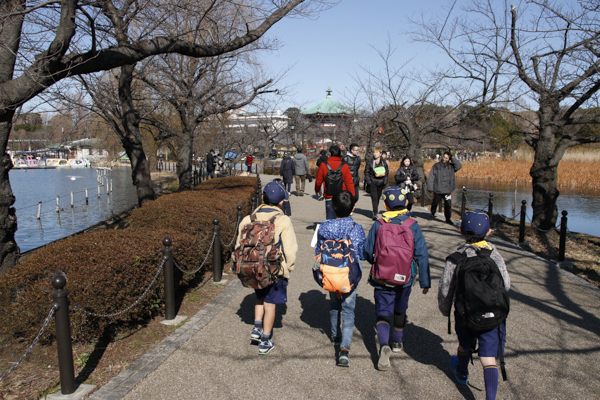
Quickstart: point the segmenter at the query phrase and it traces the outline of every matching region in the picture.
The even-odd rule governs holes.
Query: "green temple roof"
[[[338,114],[351,115],[356,114],[352,109],[341,104],[332,98],[331,93],[331,89],[329,88],[325,99],[317,104],[311,107],[305,109],[300,112],[304,115],[325,114]]]

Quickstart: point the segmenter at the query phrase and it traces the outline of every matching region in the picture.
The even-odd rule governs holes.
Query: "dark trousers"
[[[354,184],[355,194],[353,198],[354,204],[356,204],[359,198],[359,181],[355,181]]]
[[[406,194],[406,196],[408,201],[407,208],[410,212],[414,203],[414,193],[412,192],[410,192]]]
[[[443,200],[444,204],[444,213],[446,220],[450,220],[452,215],[452,208],[451,199],[446,200],[446,196],[449,196],[449,194],[440,194],[434,193],[434,196],[432,201],[431,210],[431,214],[434,215],[438,206]]]
[[[376,217],[378,213],[378,208],[384,187],[385,186],[379,186],[371,184],[370,186],[369,184],[369,191],[371,195],[373,214],[374,217]]]

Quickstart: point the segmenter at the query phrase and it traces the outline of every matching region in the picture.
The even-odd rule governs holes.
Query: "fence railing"
[[[52,294],[53,301],[48,315],[35,339],[18,361],[0,377],[0,382],[12,373],[24,360],[38,342],[50,320],[54,315],[56,327],[56,337],[61,391],[62,395],[70,395],[76,392],[70,322],[70,312],[80,312],[90,316],[110,318],[120,315],[134,308],[147,294],[155,283],[162,270],[164,283],[165,321],[176,319],[176,315],[174,265],[185,274],[195,274],[203,268],[212,250],[213,258],[213,281],[217,283],[221,282],[223,264],[222,249],[233,246],[242,217],[242,205],[236,206],[237,214],[237,219],[233,237],[228,244],[224,243],[220,235],[220,222],[218,218],[213,219],[213,234],[206,256],[201,264],[192,271],[186,271],[174,260],[172,248],[172,239],[168,237],[163,238],[162,260],[151,282],[142,294],[131,305],[120,311],[110,314],[97,314],[71,303],[68,298],[68,292],[65,288],[68,279],[63,275],[57,275],[53,278],[51,283],[54,290]],[[251,211],[255,210],[259,205],[260,195],[262,188],[260,177],[257,172],[258,187],[256,191],[256,196],[252,196]],[[203,176],[199,172],[198,177]]]

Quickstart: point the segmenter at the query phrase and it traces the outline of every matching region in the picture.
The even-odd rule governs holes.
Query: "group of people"
[[[363,273],[360,260],[366,260],[371,266],[367,281],[372,287],[375,306],[377,340],[379,344],[378,369],[384,371],[390,369],[390,358],[393,353],[401,351],[409,299],[413,284],[418,279],[422,293],[426,295],[431,287],[429,259],[425,238],[417,221],[411,217],[411,208],[419,176],[407,156],[402,161],[402,165],[395,175],[396,185],[387,187],[389,170],[379,148],[374,150],[374,158],[367,163],[364,177],[373,201],[373,224],[366,235],[363,227],[351,217],[358,197],[358,168],[360,161],[357,145],[351,145],[348,154],[342,159],[339,147],[335,145],[330,148],[330,155],[320,163],[315,182],[316,193],[325,184],[326,219],[316,233],[314,274],[316,282],[329,291],[330,325],[330,341],[337,351],[336,364],[341,367],[349,367],[354,324],[357,289]],[[283,210],[291,184],[289,176],[283,175],[283,180],[268,183],[263,190],[263,204],[241,221],[236,243],[237,252],[258,255],[255,224],[272,224],[270,243],[283,252],[273,273],[273,283],[255,288],[254,324],[249,339],[257,345],[259,355],[269,354],[274,348],[273,329],[277,304],[286,303],[288,282],[295,265],[298,248],[292,222]],[[510,279],[502,257],[492,244],[484,240],[491,232],[488,215],[476,210],[465,213],[459,229],[466,241],[446,261],[438,289],[438,306],[443,316],[449,316],[453,304],[461,299],[466,260],[477,260],[485,254],[501,277],[501,290],[507,292],[510,288]],[[464,313],[464,303],[455,304],[455,329],[459,343],[456,354],[449,359],[449,367],[459,385],[468,383],[468,363],[473,352],[477,351],[484,371],[486,399],[495,399],[498,386],[497,356],[502,362],[506,331],[503,317],[487,310],[483,318],[500,318],[498,326],[488,329],[473,325]],[[443,165],[433,170],[429,180],[434,195],[447,204],[454,180],[447,182],[449,169],[460,170],[460,162],[452,162],[452,155],[444,156]],[[300,152],[292,159],[295,176],[311,176],[305,156]],[[304,194],[304,178],[296,179],[298,195]],[[378,218],[377,207],[381,197],[386,211]],[[273,267],[272,260],[267,257],[269,266]]]

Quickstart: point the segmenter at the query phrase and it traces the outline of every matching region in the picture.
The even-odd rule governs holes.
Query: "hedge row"
[[[234,234],[238,204],[243,206],[243,216],[250,212],[250,200],[256,189],[256,177],[233,177],[212,180],[204,183],[195,190],[162,196],[134,211],[128,218],[129,225],[126,229],[96,231],[63,239],[40,248],[0,278],[0,333],[31,339],[36,335],[49,311],[52,300],[51,278],[61,272],[67,277],[67,287],[71,304],[98,314],[111,314],[126,308],[139,298],[154,277],[162,260],[162,239],[167,236],[171,237],[174,257],[181,267],[188,270],[196,269],[205,257],[212,238],[213,218],[219,218],[222,238],[227,245]],[[128,324],[137,324],[157,314],[161,310],[163,295],[163,277],[161,273],[145,298],[131,310],[121,316],[111,318],[91,317],[71,309],[72,337],[84,341],[100,337],[108,329]],[[44,337],[45,342],[54,339],[54,324],[50,323]],[[184,286],[193,276],[185,274],[181,277],[180,284]],[[212,253],[205,264],[210,268],[212,264]]]

